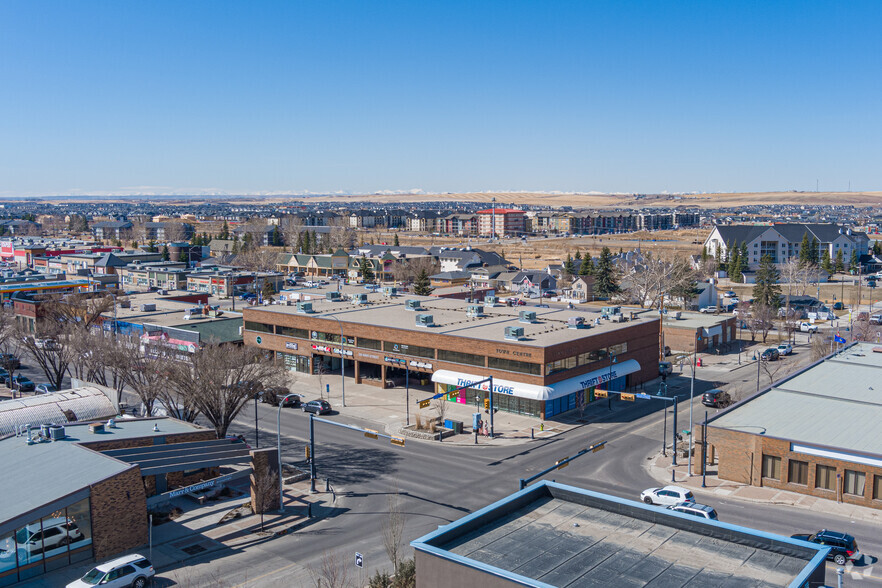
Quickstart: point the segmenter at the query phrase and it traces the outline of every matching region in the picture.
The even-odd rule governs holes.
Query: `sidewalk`
[[[669,451],[667,456],[658,455],[645,466],[649,474],[658,481],[660,486],[673,485],[689,488],[700,497],[704,495],[712,495],[718,497],[728,497],[756,503],[786,505],[809,510],[826,515],[832,514],[852,519],[876,523],[882,522],[882,511],[876,509],[844,503],[818,497],[773,488],[761,487],[720,479],[716,474],[715,466],[709,466],[706,478],[706,487],[702,489],[702,475],[688,476],[687,459],[678,457],[678,466],[672,467],[672,458]],[[699,471],[693,460],[693,471]]]
[[[260,530],[260,515],[249,515],[226,522],[220,522],[224,515],[250,501],[246,483],[244,495],[199,506],[185,498],[173,499],[170,504],[184,507],[184,513],[178,518],[152,527],[152,550],[148,546],[115,555],[119,558],[127,553],[137,553],[149,557],[157,573],[173,569],[189,559],[227,550],[241,549],[294,531],[310,522],[330,515],[335,506],[336,496],[320,492],[309,494],[309,480],[285,485],[285,512],[269,512],[264,514],[264,531]],[[14,585],[47,588],[63,586],[84,574],[98,563],[94,560],[87,560]],[[307,503],[311,505],[312,519],[307,518]]]

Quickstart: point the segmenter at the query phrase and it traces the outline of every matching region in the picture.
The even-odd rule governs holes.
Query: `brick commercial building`
[[[708,314],[685,312],[678,312],[665,313],[662,326],[664,345],[672,350],[690,353],[695,352],[703,352],[729,348],[729,344],[736,342],[737,326],[736,318],[730,314]]]
[[[499,410],[545,418],[567,411],[594,399],[595,386],[616,390],[631,388],[658,376],[659,340],[659,317],[648,313],[626,316],[621,314],[601,319],[600,314],[574,310],[530,308],[526,310],[498,306],[470,304],[461,300],[418,297],[404,300],[377,293],[353,295],[353,300],[343,300],[338,292],[329,292],[328,299],[290,306],[276,305],[244,309],[244,341],[248,345],[275,352],[277,359],[293,370],[308,373],[340,373],[342,357],[346,359],[347,375],[362,383],[384,387],[433,382],[436,394],[492,376],[494,380],[494,404]],[[487,397],[486,382],[480,390],[471,388],[449,401],[475,405]]]
[[[519,235],[526,232],[526,215],[524,211],[515,209],[497,208],[492,208],[478,211],[478,233],[483,236],[500,237],[508,235]]]
[[[868,343],[858,343],[778,383],[773,387],[718,414],[708,421],[709,459],[719,462],[718,473],[720,478],[758,486],[772,487],[874,508],[882,508],[882,438],[879,434],[879,424],[882,420],[882,405],[879,400],[882,371],[882,347]]]
[[[818,588],[825,585],[827,547],[694,516],[544,480],[421,537],[410,544],[415,550],[417,588],[459,588],[463,586],[498,588],[525,586],[637,587],[784,586],[804,588]]]
[[[0,586],[7,586],[74,563],[94,558],[100,560],[146,544],[148,540],[147,503],[162,501],[174,489],[216,478],[220,465],[251,462],[245,443],[216,439],[214,431],[172,419],[121,419],[113,423],[92,423],[45,426],[0,438],[0,467],[5,474],[0,480],[0,494],[4,499],[0,505]]]

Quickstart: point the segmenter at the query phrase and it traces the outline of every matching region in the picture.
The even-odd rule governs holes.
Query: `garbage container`
[[[463,421],[449,420],[450,424],[449,428],[451,428],[455,434],[461,434],[463,427]]]

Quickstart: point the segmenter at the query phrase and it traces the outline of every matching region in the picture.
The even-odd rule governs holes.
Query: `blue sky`
[[[417,189],[434,192],[506,190],[632,192],[814,190],[816,181],[826,190],[882,190],[882,2],[732,2],[518,1],[367,2],[301,1],[119,2],[5,0],[0,11],[0,195],[156,193],[366,192]]]

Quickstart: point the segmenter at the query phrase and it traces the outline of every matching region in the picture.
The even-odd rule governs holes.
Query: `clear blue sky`
[[[540,190],[620,192],[814,190],[816,178],[824,190],[882,190],[882,2],[709,1],[705,2],[547,1],[336,2],[327,0],[170,2],[5,0],[0,5],[0,195],[137,192],[367,192],[418,188],[428,191]]]

